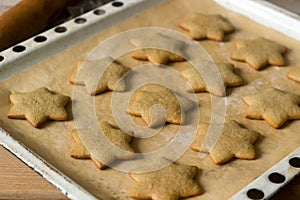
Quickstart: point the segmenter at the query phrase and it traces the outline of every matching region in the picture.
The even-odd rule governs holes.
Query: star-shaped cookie
[[[107,165],[111,163],[117,159],[133,159],[135,156],[135,150],[131,147],[130,143],[132,139],[132,136],[128,135],[118,128],[104,121],[100,121],[100,126],[103,132],[109,141],[115,146],[114,148],[106,149],[104,144],[105,140],[99,132],[99,131],[91,129],[87,129],[73,130],[71,134],[75,142],[75,144],[71,152],[71,157],[81,159],[91,159],[99,169],[104,169]],[[119,149],[124,150],[119,152]],[[82,140],[83,137],[84,143]]]
[[[244,61],[246,62],[252,67],[256,70],[259,70],[269,65],[274,65],[281,66],[285,65],[284,57],[281,55],[283,54],[287,51],[286,47],[275,42],[264,38],[257,38],[259,39],[251,40],[241,40],[236,42],[236,47],[237,49],[230,55],[231,59],[239,61]]]
[[[221,164],[225,163],[229,161],[233,158],[246,159],[255,159],[256,155],[255,150],[253,145],[258,139],[260,134],[242,127],[240,124],[235,121],[229,121],[224,123],[222,130],[218,138],[216,138],[216,142],[210,151],[205,153],[209,153],[213,161],[217,164]],[[196,151],[203,151],[201,148],[208,130],[209,124],[201,124],[198,128],[196,138],[192,144],[191,148]],[[218,135],[218,133],[213,130],[210,134]],[[215,130],[220,130],[216,128]]]
[[[128,113],[135,116],[140,116],[146,122],[149,127],[157,127],[167,122],[175,124],[181,124],[185,122],[184,115],[181,111],[186,112],[195,106],[194,102],[186,98],[176,95],[169,89],[158,84],[147,84],[137,89],[131,97],[127,110]],[[163,110],[161,108],[162,106]]]
[[[103,169],[105,168],[105,165],[99,161],[94,158],[87,150],[82,143],[78,134],[77,130],[73,130],[71,133],[72,137],[75,142],[75,144],[71,152],[71,157],[79,159],[91,159],[95,164],[98,168]]]
[[[151,63],[159,65],[160,64],[166,64],[169,62],[175,62],[184,61],[185,59],[180,55],[178,55],[178,51],[180,54],[184,54],[184,51],[183,51],[185,44],[183,41],[158,33],[154,33],[154,34],[150,36],[146,36],[139,38],[135,38],[131,39],[131,43],[137,48],[140,50],[133,51],[131,55],[134,59],[150,61]]]
[[[224,18],[220,15],[209,15],[198,13],[193,13],[190,17],[190,18],[180,23],[179,24],[180,27],[188,31],[191,38],[196,40],[209,39],[219,41],[223,41],[225,33],[230,33],[234,31],[235,30],[233,26]]]
[[[87,59],[83,62],[79,62],[77,68],[73,74],[70,79],[70,83],[80,85],[85,85],[90,95],[96,95],[101,93],[107,90],[118,91],[123,92],[126,88],[125,83],[122,77],[126,73],[131,69],[115,61],[110,57],[105,57],[101,59],[95,61],[87,60]]]
[[[131,189],[130,194],[131,198],[141,199],[164,200],[175,200],[181,198],[193,196],[198,195],[202,193],[200,186],[196,183],[194,179],[198,172],[198,168],[194,166],[183,165],[175,164],[171,163],[170,165],[162,169],[156,171],[145,173],[140,174],[134,173],[130,173],[131,178],[136,181],[136,185]]]
[[[68,114],[65,107],[70,101],[70,97],[55,93],[51,91],[46,88],[42,87],[33,91],[24,93],[15,93],[10,95],[10,100],[13,105],[9,112],[7,116],[13,119],[27,119],[33,127],[37,127],[43,123],[48,120],[54,120],[61,121],[68,120]]]
[[[181,75],[186,79],[187,79],[191,87],[192,91],[197,92],[201,92],[206,91],[217,96],[225,96],[226,92],[225,88],[228,86],[232,87],[233,86],[239,86],[243,84],[243,79],[238,76],[238,75],[234,73],[234,67],[232,64],[226,63],[216,63],[216,68],[217,66],[218,73],[213,76],[209,77],[213,84],[208,87],[208,85],[205,81],[201,74],[194,68],[189,68],[181,72]],[[208,63],[205,67],[209,69],[210,67],[214,67],[214,63]],[[222,80],[222,84],[217,80],[221,78]]]
[[[300,83],[300,67],[296,68],[290,71],[287,75],[287,77],[295,81]]]
[[[244,97],[243,99],[249,106],[246,112],[245,117],[253,119],[263,119],[267,121],[272,127],[276,128],[280,128],[285,122],[289,120],[300,119],[300,95],[289,93],[274,88],[270,88],[253,95]]]

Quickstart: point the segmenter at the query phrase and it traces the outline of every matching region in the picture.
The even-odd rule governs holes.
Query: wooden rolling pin
[[[24,40],[29,38],[37,34],[42,31],[66,10],[67,6],[74,3],[79,0],[23,0],[0,16],[0,51],[1,51]]]

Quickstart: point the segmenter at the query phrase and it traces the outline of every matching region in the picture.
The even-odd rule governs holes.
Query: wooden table
[[[0,199],[39,199],[56,200],[67,199],[64,195],[51,184],[17,158],[4,148],[0,145]]]
[[[5,149],[0,146],[0,199],[35,199],[60,200],[67,199],[63,194],[52,185],[14,156]],[[276,200],[293,200],[300,199],[300,176],[294,180],[274,197],[271,199]],[[300,13],[300,2],[296,0],[268,0],[279,5],[287,8],[297,13]]]

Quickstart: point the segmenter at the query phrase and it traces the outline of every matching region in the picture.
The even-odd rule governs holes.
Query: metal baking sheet
[[[73,20],[67,22],[23,42],[0,53],[0,80],[2,81],[45,59],[86,39],[105,29],[159,3],[163,2],[163,0],[138,0],[134,1],[128,0],[124,0],[120,1],[115,1],[93,10]],[[64,193],[68,198],[77,200],[86,199],[98,199],[76,183],[49,164],[37,154],[12,137],[8,132],[0,128],[0,144],[3,146],[15,155],[21,160]],[[43,43],[36,42],[35,37],[42,36],[47,38],[47,41]],[[77,23],[76,20],[82,18],[89,20],[84,23]],[[123,6],[115,6],[114,2],[121,2]],[[25,50],[20,52],[17,49],[21,47],[25,47]]]
[[[282,8],[271,3],[263,0],[249,0],[251,1],[245,0],[214,0],[218,3],[226,8],[246,16],[255,21],[289,36],[297,40],[300,40],[300,16],[297,14]]]
[[[50,56],[60,52],[91,36],[108,27],[129,17],[142,10],[162,1],[124,1],[122,7],[114,7],[112,3],[100,8],[94,10],[80,17],[86,20],[84,23],[76,23],[76,19],[61,25],[40,35],[45,36],[48,40],[43,43],[35,42],[34,38],[28,40],[12,48],[0,53],[0,73],[0,80],[5,80],[13,75],[18,73]],[[0,143],[48,180],[56,186],[71,199],[95,199],[97,198],[74,181],[51,165],[37,154],[12,137],[9,133],[2,129],[0,133]],[[298,148],[290,154],[260,177],[252,183],[260,183],[257,185],[249,185],[236,195],[244,195],[243,198],[246,198],[247,191],[254,188],[264,192],[264,198],[268,198],[284,185],[290,181],[295,175],[299,173],[299,169],[293,167],[290,163],[291,159],[296,159],[300,157]],[[294,28],[299,25],[299,21],[287,11],[278,10],[278,8],[262,1],[248,0],[243,3],[243,14],[251,16],[256,13],[255,20],[270,27],[269,15],[260,16],[259,13],[264,12],[276,17],[277,20],[295,26],[290,26],[295,30],[288,31],[284,31],[284,33],[298,40],[300,38],[297,31],[300,29]],[[272,184],[268,179],[263,178],[274,172],[280,172],[287,178],[284,182],[280,184],[273,185],[273,187],[265,187]],[[224,5],[228,8],[236,11],[241,9],[238,1],[222,0],[215,0],[220,4]],[[274,29],[281,30],[287,28],[281,24],[272,25]],[[17,51],[21,45],[27,49],[20,52]],[[264,187],[260,188],[261,183]],[[282,167],[284,164],[285,168]]]

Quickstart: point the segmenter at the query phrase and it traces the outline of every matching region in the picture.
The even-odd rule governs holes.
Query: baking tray
[[[145,0],[133,1],[123,1],[113,2],[88,13],[28,40],[1,53],[0,61],[0,80],[3,81],[12,76],[19,73],[29,67],[82,41],[113,25],[118,22],[122,21],[129,17],[162,1],[149,1]],[[74,181],[51,165],[47,161],[43,159],[35,152],[25,146],[16,139],[15,139],[6,131],[2,129],[0,133],[0,143],[31,167],[59,189],[71,199],[95,199],[97,198]],[[299,40],[299,17],[296,15],[281,9],[269,3],[262,1],[246,0],[241,5],[241,1],[227,0],[215,0],[220,4],[230,9],[241,12],[255,20],[276,30],[282,31],[289,36]],[[293,151],[288,153],[276,164],[264,173],[235,195],[232,199],[246,199],[249,191],[260,194],[263,192],[264,198],[268,198],[290,181],[293,177],[299,173],[299,168],[295,168],[295,163],[300,156],[299,147]],[[274,184],[269,181],[269,176],[275,172],[284,175],[286,178],[284,182],[279,184]],[[277,19],[275,23],[272,19]],[[44,42],[40,42],[46,39]]]

